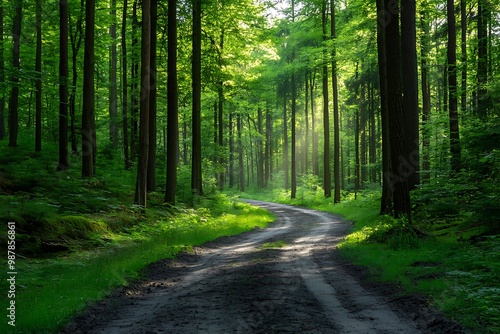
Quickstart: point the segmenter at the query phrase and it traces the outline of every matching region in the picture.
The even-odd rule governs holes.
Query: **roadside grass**
[[[0,325],[0,333],[53,333],[59,329],[76,313],[90,303],[103,298],[118,286],[125,286],[130,281],[141,277],[141,270],[149,264],[164,258],[172,258],[178,253],[222,236],[233,235],[259,227],[264,227],[275,219],[264,210],[228,199],[220,194],[210,205],[218,214],[213,216],[210,207],[191,209],[183,209],[171,219],[154,221],[150,219],[130,229],[127,233],[115,234],[107,233],[108,245],[91,250],[65,254],[61,256],[42,259],[19,259],[16,263],[17,271],[16,312],[17,316],[15,331],[3,320]],[[2,279],[1,290],[7,291],[6,281]],[[7,298],[3,295],[2,304],[7,305]],[[6,267],[6,263],[2,260],[2,267]]]
[[[286,243],[284,241],[280,240],[275,242],[264,243],[260,248],[260,249],[264,250],[269,249],[277,249],[281,248],[286,247]]]
[[[434,221],[416,215],[411,230],[407,222],[395,220],[391,217],[379,215],[380,192],[377,188],[358,193],[356,201],[353,194],[344,194],[343,201],[335,206],[332,199],[324,199],[322,189],[301,189],[297,191],[298,199],[291,201],[289,191],[275,190],[266,192],[242,193],[241,197],[292,204],[335,213],[355,222],[352,231],[339,246],[342,255],[354,263],[369,268],[374,280],[394,283],[404,288],[405,294],[421,294],[431,303],[450,317],[476,333],[500,333],[500,239],[498,235],[475,238],[482,233],[482,227],[467,222],[459,217]]]

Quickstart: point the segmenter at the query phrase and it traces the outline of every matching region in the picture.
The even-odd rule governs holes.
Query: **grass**
[[[264,243],[260,248],[264,250],[269,249],[277,249],[281,248],[286,247],[286,243],[283,241],[280,240],[275,242]]]
[[[16,328],[14,332],[3,320],[0,324],[0,333],[53,333],[67,322],[73,314],[92,302],[102,298],[116,287],[125,285],[131,280],[140,278],[142,269],[147,265],[161,259],[173,257],[179,252],[215,239],[221,236],[238,234],[258,226],[263,227],[273,220],[272,216],[265,211],[245,204],[228,200],[221,196],[213,205],[215,211],[226,211],[213,216],[210,208],[184,209],[172,219],[137,225],[129,230],[127,234],[108,234],[107,238],[112,239],[112,245],[89,251],[67,254],[61,257],[45,259],[21,259],[16,264],[18,271],[16,301],[17,309]],[[7,291],[6,282],[2,281],[1,287],[2,291]],[[3,296],[1,304],[6,305],[7,299]],[[2,262],[2,268],[7,266]]]
[[[415,217],[413,224],[419,234],[408,228],[408,222],[397,221],[390,217],[379,215],[380,192],[376,190],[360,192],[355,200],[353,195],[345,194],[341,204],[333,205],[332,199],[323,199],[322,189],[298,189],[298,199],[290,200],[289,193],[283,190],[275,190],[268,192],[250,193],[240,194],[243,197],[303,206],[343,215],[347,219],[355,222],[352,231],[339,246],[343,255],[354,263],[369,268],[374,280],[395,283],[403,287],[406,294],[419,294],[425,296],[434,306],[443,311],[450,317],[477,333],[500,333],[500,237],[495,235],[472,240],[483,231],[482,227],[469,223],[462,217],[441,220]]]

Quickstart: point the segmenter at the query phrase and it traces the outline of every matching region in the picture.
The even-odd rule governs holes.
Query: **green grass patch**
[[[286,247],[287,244],[283,241],[279,240],[280,241],[265,243],[259,248],[264,250],[267,249],[277,249],[281,248]]]
[[[289,192],[282,190],[275,190],[241,195],[242,197],[302,206],[343,215],[347,219],[355,222],[352,231],[339,246],[343,255],[354,263],[369,268],[374,280],[395,283],[403,287],[407,294],[422,294],[435,306],[457,321],[477,333],[500,333],[500,239],[498,235],[483,236],[484,228],[481,224],[470,224],[471,218],[466,215],[445,219],[417,216],[411,227],[406,221],[398,221],[388,216],[379,215],[380,191],[376,190],[359,192],[356,199],[352,194],[344,194],[342,203],[334,205],[333,200],[323,198],[321,189],[308,188],[296,191],[306,196],[291,200]]]
[[[51,333],[56,331],[69,320],[71,316],[92,302],[101,299],[116,287],[125,285],[131,280],[139,278],[145,266],[161,259],[173,257],[179,252],[222,236],[233,235],[259,227],[263,227],[275,219],[264,210],[231,200],[221,195],[211,201],[211,206],[202,208],[184,208],[172,218],[155,220],[151,217],[141,224],[130,227],[125,233],[106,233],[107,244],[92,250],[66,254],[62,257],[43,259],[19,259],[16,263],[17,271],[16,312],[17,316],[15,330],[7,325],[6,320],[0,323],[0,333]],[[54,228],[74,229],[73,223],[87,225],[84,221],[72,220],[72,224],[55,224]],[[153,208],[150,214],[158,218],[162,208]],[[6,280],[2,280],[0,287],[3,291],[7,291]],[[3,305],[8,305],[5,294],[1,300]],[[6,268],[6,262],[1,261],[2,268]],[[99,224],[95,229],[100,230]]]

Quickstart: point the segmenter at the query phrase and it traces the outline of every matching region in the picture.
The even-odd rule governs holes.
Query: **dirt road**
[[[398,298],[394,292],[376,285],[362,286],[359,282],[360,273],[340,260],[335,247],[347,233],[351,224],[338,217],[322,212],[277,204],[249,201],[274,213],[278,220],[268,228],[254,231],[238,236],[225,238],[196,249],[195,254],[183,254],[175,260],[165,260],[151,266],[148,271],[148,278],[133,286],[119,291],[109,299],[94,306],[67,328],[66,332],[79,333],[183,333],[410,333],[432,333],[459,332],[457,327],[447,322],[429,310],[407,310],[415,307],[420,308],[423,304],[416,303],[408,305],[404,298]],[[269,248],[262,245],[278,241],[286,246],[280,248]]]

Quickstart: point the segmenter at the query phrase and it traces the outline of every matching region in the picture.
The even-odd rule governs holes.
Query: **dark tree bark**
[[[370,170],[371,174],[370,178],[372,183],[377,183],[377,168],[375,167],[377,159],[377,153],[376,144],[378,140],[377,136],[376,127],[376,120],[375,116],[376,108],[375,110],[376,100],[375,93],[374,84],[370,84],[370,110],[369,115],[370,127],[369,148],[369,152],[371,168]]]
[[[319,175],[319,168],[318,145],[318,141],[316,128],[315,107],[314,101],[315,99],[314,92],[315,86],[316,68],[310,75],[310,82],[309,89],[310,87],[311,113],[311,117],[312,139],[312,159],[313,175]]]
[[[132,22],[131,65],[131,114],[131,121],[130,127],[131,131],[130,140],[130,157],[131,161],[135,161],[137,153],[138,130],[139,98],[138,99],[139,91],[139,64],[138,47],[139,43],[138,38],[138,32],[139,24],[137,16],[137,10],[138,0],[134,0],[132,14]]]
[[[193,53],[192,62],[192,90],[193,94],[192,103],[192,167],[191,188],[194,193],[201,196],[203,195],[202,182],[202,175],[201,142],[201,0],[193,0],[193,10],[192,52]]]
[[[289,159],[288,126],[287,103],[287,93],[288,83],[289,82],[285,81],[283,87],[283,136],[284,140],[283,157],[284,165],[283,165],[285,180],[285,189],[288,190],[289,186]]]
[[[392,210],[392,194],[393,190],[390,183],[390,179],[386,175],[391,175],[391,163],[389,125],[388,100],[387,65],[386,43],[385,32],[387,22],[390,18],[389,14],[383,15],[385,12],[385,4],[384,0],[376,0],[378,17],[377,20],[377,33],[378,55],[380,90],[381,112],[382,134],[382,170],[383,174],[382,183],[382,193],[380,214],[389,214]]]
[[[95,139],[94,103],[94,42],[95,20],[95,0],[86,0],[85,37],[84,69],[83,86],[83,98],[82,121],[82,177],[91,177],[94,175]]]
[[[329,108],[328,79],[327,51],[324,48],[323,53],[323,72],[322,76],[323,92],[323,117],[324,139],[324,153],[323,158],[324,174],[323,179],[324,193],[327,198],[331,197],[331,182],[330,159],[330,131]],[[327,22],[327,2],[324,0],[322,4],[322,18],[323,38],[324,42],[328,39],[326,26]]]
[[[428,67],[428,55],[430,47],[429,40],[429,30],[430,30],[427,16],[427,12],[424,8],[421,15],[421,22],[423,34],[421,44],[421,79],[423,107],[422,110],[422,169],[425,173],[421,176],[423,181],[428,181],[430,174],[430,156],[429,152],[430,146],[430,132],[428,128],[428,122],[430,117],[431,107],[431,102],[430,87],[428,77],[429,70]]]
[[[464,0],[460,0],[461,18],[461,71],[462,75],[461,84],[461,111],[465,112],[467,108],[467,24],[466,1]]]
[[[334,41],[334,45],[332,51],[332,86],[334,103],[333,107],[334,127],[334,203],[340,203],[340,190],[341,186],[340,181],[340,119],[339,111],[338,94],[337,72],[336,47],[336,27],[335,4],[334,0],[331,0],[331,36]]]
[[[393,191],[394,215],[397,218],[405,215],[409,216],[411,210],[408,179],[408,172],[405,158],[408,148],[405,130],[405,124],[406,118],[403,113],[401,70],[401,54],[399,30],[399,10],[393,8],[393,4],[389,2],[385,4],[387,12],[392,11],[392,17],[387,23],[385,31],[386,45],[386,56],[387,64],[392,64],[386,68],[387,78],[387,86],[388,106],[391,154],[392,173],[383,176],[389,178]]]
[[[454,174],[460,172],[461,164],[461,153],[459,133],[459,122],[457,104],[457,88],[456,43],[456,23],[454,11],[454,0],[447,0],[448,37],[448,45],[447,52],[448,68],[449,110],[450,142],[451,160],[451,168]]]
[[[239,190],[243,192],[245,191],[245,179],[244,172],[243,155],[242,134],[241,126],[242,128],[241,114],[238,113],[237,118],[237,125],[238,147],[238,166],[239,186]]]
[[[270,180],[272,168],[272,121],[271,110],[267,106],[266,115],[266,130],[265,153],[265,170],[264,187],[267,187],[268,183]]]
[[[151,0],[151,26],[150,49],[150,67],[148,71],[150,79],[149,110],[149,146],[147,180],[147,191],[151,192],[156,190],[156,161],[157,139],[157,81],[157,56],[156,52],[157,46],[157,0]]]
[[[68,57],[68,1],[60,1],[60,52],[59,75],[59,164],[57,168],[59,170],[65,170],[69,168],[68,139],[68,82],[69,78]]]
[[[235,185],[234,172],[234,158],[233,160],[234,154],[234,133],[233,128],[234,130],[233,123],[234,117],[233,112],[229,112],[229,122],[228,126],[229,136],[229,165],[228,169],[229,179],[229,187],[231,188]]]
[[[408,183],[410,190],[415,189],[420,182],[419,172],[420,170],[420,153],[419,130],[419,110],[418,87],[417,55],[416,52],[416,0],[401,0],[401,44],[402,56],[403,90],[403,112],[406,119],[405,123],[407,128],[406,134],[407,142],[407,150],[403,157],[409,162],[408,167],[413,170],[408,177]]]
[[[487,103],[486,98],[487,92],[486,88],[488,72],[488,22],[487,24],[488,10],[486,0],[478,0],[478,20],[477,24],[478,36],[478,47],[477,70],[477,113],[483,120],[487,118]],[[450,4],[449,0],[447,4]],[[450,20],[449,16],[448,20]]]
[[[304,167],[304,173],[307,174],[309,173],[309,135],[310,137],[309,130],[309,73],[310,72],[306,71],[305,76],[305,106],[304,104],[305,111],[304,109],[305,117],[305,132],[303,156],[305,166]]]
[[[363,82],[362,86],[361,95],[360,121],[360,126],[359,131],[360,139],[359,137],[360,143],[360,188],[363,188],[367,180],[367,175],[366,171],[367,159],[366,136],[367,128],[366,129],[367,121],[367,116],[368,110],[367,106],[368,104],[368,100],[366,95],[367,91],[367,83]]]
[[[264,136],[263,129],[263,115],[262,108],[258,107],[258,131],[259,135],[257,143],[258,143],[257,154],[258,159],[257,162],[258,166],[257,167],[257,183],[259,188],[264,188],[265,177],[264,168],[264,154],[263,149],[264,151],[263,140]]]
[[[35,70],[37,76],[36,81],[36,105],[35,128],[35,152],[40,152],[42,149],[42,137],[41,135],[42,129],[42,73],[42,26],[41,28],[42,22],[41,18],[42,12],[42,4],[41,0],[36,0],[36,30],[37,32]]]
[[[118,111],[117,104],[118,106],[117,91],[117,50],[116,41],[117,37],[116,30],[116,0],[111,0],[111,9],[110,13],[111,17],[111,24],[109,32],[111,39],[110,52],[109,80],[110,80],[109,95],[109,107],[110,127],[109,131],[110,139],[113,148],[118,148],[118,118],[117,120]]]
[[[4,40],[3,17],[3,1],[0,1],[0,85],[3,86],[5,82],[4,61]],[[6,135],[5,112],[5,97],[3,91],[0,97],[0,140],[4,140]]]
[[[218,132],[219,154],[219,163],[223,168],[219,174],[219,188],[222,192],[225,186],[225,171],[224,171],[226,163],[225,158],[223,153],[224,149],[224,120],[223,116],[224,110],[224,83],[221,77],[221,79],[218,83],[217,91],[218,95]],[[223,26],[221,33],[219,44],[218,65],[220,73],[222,74],[223,68],[223,63],[224,39],[224,35],[225,31]]]
[[[176,14],[177,0],[169,0],[168,5],[168,62],[167,69],[168,73],[167,84],[167,137],[167,152],[166,189],[165,202],[175,205],[175,197],[177,185],[177,170],[179,145],[178,122],[178,94],[177,71],[177,19]]]
[[[292,101],[291,110],[291,198],[294,199],[296,198],[297,184],[297,172],[296,149],[296,90],[295,73],[292,73],[291,78],[291,97]]]
[[[129,153],[130,152],[129,148],[128,121],[128,86],[127,63],[127,41],[126,37],[127,25],[127,13],[128,1],[124,0],[123,6],[122,19],[121,39],[122,61],[122,119],[123,141],[124,159],[125,165],[125,169],[129,169],[131,165]]]
[[[13,46],[12,50],[13,58],[12,57],[13,72],[11,76],[11,86],[12,84],[11,94],[9,102],[9,147],[17,147],[18,127],[18,109],[19,85],[18,87],[20,71],[20,41],[22,18],[22,0],[14,0],[13,6],[15,11],[13,23]]]
[[[151,47],[151,0],[142,0],[142,24],[141,47],[141,65],[140,116],[139,153],[135,199],[135,204],[139,205],[145,208],[147,205],[147,187],[148,167],[149,145],[149,128],[150,96],[150,86],[151,80],[150,75]]]
[[[81,0],[79,14],[76,23],[75,27],[70,32],[70,39],[72,51],[72,84],[69,99],[70,127],[70,132],[71,150],[73,154],[77,154],[78,150],[76,135],[75,123],[76,121],[75,117],[76,109],[76,89],[78,77],[78,65],[77,61],[79,49],[80,49],[83,38],[83,18],[85,9],[84,0]],[[69,19],[71,23],[71,15],[69,15]]]

